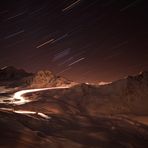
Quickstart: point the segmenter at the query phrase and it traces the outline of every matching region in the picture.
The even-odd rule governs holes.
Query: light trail
[[[39,112],[30,111],[22,110],[15,110],[17,111],[12,111],[19,114],[30,114],[37,115],[41,117],[47,119],[48,119],[52,118],[48,116],[43,113]]]
[[[0,109],[5,111],[9,111],[19,114],[28,114],[37,115],[43,118],[47,119],[51,119],[51,117],[47,115],[44,114],[44,113],[32,111],[24,110],[15,110],[11,108],[0,108]]]
[[[85,59],[86,58],[81,58],[68,65],[69,66],[71,66]]]
[[[54,39],[50,39],[50,40],[43,43],[37,46],[36,48],[41,48],[41,47],[54,41]]]
[[[29,100],[22,96],[29,93],[30,93],[42,91],[49,90],[54,90],[65,89],[70,88],[70,86],[66,86],[64,87],[55,87],[47,88],[33,89],[23,90],[16,92],[13,96],[13,98],[10,98],[11,102],[12,103],[10,104],[21,105],[32,101],[30,100]],[[0,108],[2,110],[11,111],[18,114],[28,114],[37,115],[45,119],[50,119],[51,117],[43,113],[39,112],[24,110],[15,110],[11,108]]]
[[[61,10],[64,11],[62,12],[70,10],[81,2],[81,0],[78,0],[74,2],[65,8]]]
[[[24,33],[24,30],[19,30],[21,31],[16,32],[5,37],[4,38],[4,39],[8,39],[18,35]]]
[[[14,94],[13,99],[13,101],[14,99],[13,104],[20,105],[30,102],[32,101],[27,99],[26,99],[22,96],[29,93],[30,93],[42,91],[48,90],[52,90],[65,89],[70,88],[67,86],[65,87],[55,87],[47,88],[33,89],[23,90],[19,91]],[[15,100],[19,100],[20,101],[15,101]]]

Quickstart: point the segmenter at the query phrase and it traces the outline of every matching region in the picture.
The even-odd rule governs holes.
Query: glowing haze
[[[39,70],[51,70],[54,74],[59,74],[74,81],[82,82],[97,83],[101,81],[108,82],[122,78],[128,75],[131,75],[148,69],[148,43],[146,39],[148,36],[147,5],[145,0],[133,0],[129,1],[119,0],[61,0],[63,1],[55,0],[11,0],[9,1],[1,1],[0,8],[0,33],[1,31],[0,40],[0,68],[6,66],[13,66],[24,69],[31,72],[35,72]]]

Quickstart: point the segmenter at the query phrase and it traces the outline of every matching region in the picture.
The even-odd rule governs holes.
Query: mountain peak
[[[0,69],[0,80],[3,81],[3,80],[6,81],[8,80],[11,81],[18,79],[20,79],[24,77],[32,75],[31,73],[27,73],[26,71],[22,69],[18,69],[12,66],[6,66]]]
[[[47,70],[40,70],[42,71],[38,71],[37,74],[36,72],[32,78],[31,83],[30,81],[30,86],[33,88],[48,87],[62,86],[66,86],[72,84],[73,82],[63,77],[54,75],[51,71]]]
[[[141,72],[137,75],[132,76],[128,76],[126,79],[129,81],[133,81],[131,80],[135,81],[133,80],[137,81],[141,81],[148,80],[148,71],[143,71]]]
[[[5,66],[0,69],[1,71],[12,70],[17,70],[15,67],[11,66]]]
[[[147,77],[148,79],[148,71],[143,71],[138,74],[144,76],[142,77]]]

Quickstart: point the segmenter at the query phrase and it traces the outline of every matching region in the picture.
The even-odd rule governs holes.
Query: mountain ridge
[[[22,69],[18,69],[12,66],[7,66],[9,67],[5,67],[1,69],[0,70],[0,80],[3,85],[4,82],[4,86],[6,84],[8,84],[9,87],[23,87],[32,88],[55,87],[61,86],[72,85],[76,84],[76,83],[63,77],[54,75],[51,71],[47,70],[41,70],[35,73],[29,73]]]

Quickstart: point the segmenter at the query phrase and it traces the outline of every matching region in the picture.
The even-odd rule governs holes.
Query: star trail
[[[145,0],[95,0],[91,1],[85,0],[12,0],[14,1],[6,0],[0,2],[0,67],[12,65],[13,66],[24,69],[30,72],[47,69],[57,74],[79,82],[91,82],[95,83],[110,82],[122,78],[127,75],[135,74],[143,70],[148,70],[148,35],[147,6]]]

